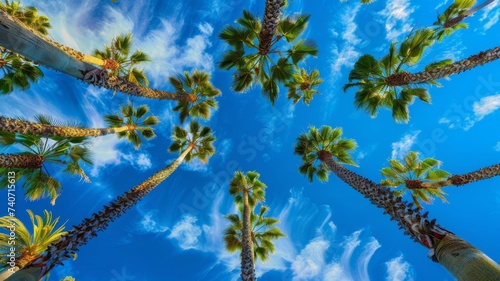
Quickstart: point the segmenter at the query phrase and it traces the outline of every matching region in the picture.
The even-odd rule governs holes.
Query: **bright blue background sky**
[[[382,111],[375,120],[353,106],[353,91],[344,94],[341,89],[353,64],[361,54],[369,53],[378,58],[386,53],[390,41],[404,38],[412,28],[430,26],[451,1],[380,0],[364,7],[354,0],[343,3],[336,1],[291,1],[287,14],[299,12],[312,14],[306,36],[317,41],[320,52],[317,58],[307,60],[307,68],[318,68],[325,81],[309,107],[299,104],[294,107],[286,100],[284,90],[274,108],[260,93],[258,87],[245,94],[236,94],[229,89],[232,72],[217,71],[216,64],[226,47],[217,37],[222,28],[240,16],[243,8],[262,16],[265,1],[220,0],[212,1],[120,1],[115,4],[108,1],[25,1],[25,5],[33,4],[50,17],[53,25],[51,36],[57,41],[88,53],[110,41],[114,35],[132,31],[137,47],[151,55],[154,62],[145,66],[153,87],[169,89],[166,79],[169,75],[196,68],[211,72],[213,83],[224,92],[219,99],[220,109],[208,124],[216,131],[218,152],[207,165],[196,163],[185,165],[141,202],[78,252],[78,259],[53,270],[53,280],[72,274],[78,281],[105,280],[236,280],[239,274],[238,254],[224,252],[222,233],[227,224],[222,216],[235,212],[226,185],[236,169],[260,171],[263,182],[267,184],[267,203],[271,208],[271,215],[281,220],[280,228],[288,236],[276,242],[277,251],[267,263],[256,265],[262,280],[454,280],[444,268],[428,259],[426,250],[403,235],[402,231],[367,200],[332,175],[328,183],[309,183],[297,170],[301,160],[292,154],[295,138],[310,125],[343,126],[345,137],[357,139],[359,147],[353,155],[360,167],[351,169],[375,181],[381,180],[380,170],[391,157],[398,157],[410,150],[420,151],[424,157],[434,157],[443,161],[442,169],[459,174],[497,163],[500,155],[500,136],[497,131],[500,102],[500,73],[496,62],[442,81],[443,88],[431,87],[432,106],[418,101],[410,107],[412,120],[407,124],[395,124],[388,111]],[[28,91],[1,97],[0,115],[31,117],[38,113],[50,114],[61,120],[77,120],[89,127],[105,127],[102,116],[119,111],[119,105],[132,101],[136,104],[148,104],[154,114],[160,116],[161,124],[156,130],[158,137],[137,151],[130,145],[111,136],[94,139],[93,144],[96,165],[88,171],[93,183],[85,184],[74,178],[63,178],[64,192],[53,208],[46,199],[35,202],[17,201],[18,217],[28,219],[22,209],[29,208],[40,214],[45,208],[68,222],[68,226],[77,224],[114,198],[142,181],[176,157],[166,152],[172,126],[178,123],[178,116],[172,112],[173,102],[132,98],[91,87],[56,72],[45,69],[46,78]],[[465,186],[445,188],[450,205],[438,201],[425,208],[441,225],[478,247],[495,260],[500,261],[500,246],[497,242],[500,198],[499,178]],[[498,45],[500,9],[496,3],[466,20],[470,27],[431,47],[425,54],[424,61],[412,70],[417,71],[430,62],[446,58],[460,59]]]

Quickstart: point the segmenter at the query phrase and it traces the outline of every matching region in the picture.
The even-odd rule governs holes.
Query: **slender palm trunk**
[[[44,157],[40,155],[30,154],[0,154],[0,167],[11,168],[19,168],[38,169],[43,166]]]
[[[468,17],[473,15],[476,12],[490,4],[496,0],[487,0],[489,1],[484,1],[483,3],[456,17],[448,20],[443,24],[443,27],[448,28],[450,28],[461,22],[464,19]]]
[[[473,280],[499,280],[500,276],[500,266],[490,259],[486,255],[463,240],[455,236],[447,230],[436,224],[436,220],[427,221],[427,213],[422,215],[418,209],[413,208],[413,204],[405,201],[401,202],[401,197],[394,196],[392,191],[373,182],[347,169],[335,162],[331,154],[326,151],[321,151],[317,153],[319,158],[326,166],[342,180],[369,199],[373,204],[380,208],[384,209],[384,214],[389,214],[391,218],[397,221],[400,228],[405,230],[405,235],[409,235],[413,240],[430,249],[429,253],[432,258],[440,263],[460,281]],[[457,247],[456,245],[467,245],[467,247]]]
[[[406,187],[410,189],[425,189],[440,188],[446,186],[459,186],[471,183],[477,181],[491,178],[500,175],[500,164],[496,164],[491,166],[487,167],[468,173],[460,175],[454,175],[450,177],[446,180],[435,182],[423,182],[419,180],[408,180],[406,183]]]
[[[145,181],[129,190],[106,206],[100,211],[85,219],[66,234],[60,237],[58,241],[50,245],[45,253],[26,267],[26,271],[32,268],[38,268],[37,278],[41,278],[55,266],[61,264],[63,260],[69,258],[71,253],[76,252],[80,246],[84,245],[92,238],[96,236],[99,231],[103,231],[108,225],[119,217],[138,202],[173,173],[179,166],[187,155],[195,147],[191,144],[175,161],[149,178]],[[8,280],[16,280],[16,273]],[[22,268],[20,274],[25,270]]]
[[[385,79],[388,86],[402,86],[410,84],[419,83],[435,80],[465,71],[469,70],[473,68],[493,61],[500,58],[500,47],[497,47],[490,49],[471,56],[465,59],[440,68],[433,69],[429,71],[425,71],[413,74],[406,72],[392,74]]]
[[[251,209],[248,198],[248,192],[244,192],[243,213],[242,241],[241,262],[241,281],[256,281],[255,270],[253,250],[253,242],[251,238],[251,228],[250,215]]]
[[[27,134],[38,136],[43,136],[50,137],[54,136],[69,137],[95,137],[127,131],[136,129],[133,127],[135,126],[127,125],[121,127],[107,128],[80,128],[61,126],[54,126],[26,121],[0,116],[0,131],[5,132]]]
[[[496,0],[487,0],[466,12],[467,15],[470,16],[474,14],[476,12],[480,10],[490,4],[494,2]]]
[[[128,94],[134,96],[157,99],[196,101],[197,97],[193,94],[178,94],[149,88],[136,85],[130,82],[125,77],[110,77],[105,69],[99,69],[88,63],[77,59],[52,43],[48,42],[45,38],[21,24],[12,17],[3,11],[0,11],[0,45],[34,62],[47,67],[74,77],[92,85]]]
[[[275,34],[282,14],[281,8],[285,2],[282,0],[266,0],[266,4],[263,22],[261,31],[259,35],[259,53],[263,55],[267,54],[271,47],[273,38]]]

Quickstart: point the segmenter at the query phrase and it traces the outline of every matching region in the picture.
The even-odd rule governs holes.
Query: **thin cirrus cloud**
[[[386,281],[414,281],[413,276],[412,269],[411,265],[407,262],[403,260],[403,255],[401,255],[397,257],[390,260],[385,263],[387,271]]]
[[[412,147],[416,142],[417,138],[421,131],[419,130],[408,133],[401,137],[399,141],[392,143],[392,147],[391,158],[394,159],[401,159],[409,152]]]
[[[484,23],[483,24],[483,31],[485,31],[489,29],[498,22],[498,21],[500,17],[500,12],[499,5],[500,1],[496,0],[481,10],[484,12],[479,20]]]
[[[414,11],[416,7],[411,4],[409,0],[388,0],[385,7],[379,14],[382,18],[381,22],[385,23],[386,36],[386,40],[393,41],[397,39],[402,35],[407,34],[413,29],[413,20],[411,17],[411,15]]]
[[[467,132],[470,129],[478,122],[488,115],[492,114],[500,108],[500,93],[495,95],[487,96],[482,98],[478,101],[474,102],[472,106],[472,112],[462,115],[454,115],[450,117],[449,114],[442,117],[438,122],[439,124],[443,124],[447,126],[451,129],[454,128],[460,128]]]

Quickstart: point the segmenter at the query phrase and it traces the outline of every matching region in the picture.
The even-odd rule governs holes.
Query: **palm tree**
[[[60,182],[51,176],[49,170],[49,163],[63,167],[63,172],[73,175],[78,175],[87,182],[91,182],[81,167],[81,163],[92,165],[92,158],[85,138],[77,138],[55,137],[50,138],[35,136],[27,134],[17,134],[4,132],[0,132],[0,146],[19,148],[25,151],[17,154],[3,154],[0,161],[0,182],[3,187],[8,180],[5,171],[8,169],[15,171],[16,175],[19,179],[24,178],[23,188],[25,189],[25,194],[31,201],[49,196],[51,199],[51,204],[55,204],[55,200],[60,194],[62,190]],[[39,123],[44,123],[50,125],[49,120],[38,119]],[[23,157],[24,162],[13,160],[16,157]],[[18,165],[14,164],[22,163]]]
[[[40,279],[46,274],[55,266],[62,263],[62,261],[78,250],[79,247],[85,244],[92,238],[96,236],[99,231],[103,231],[107,226],[148,194],[156,187],[172,174],[184,161],[188,162],[195,158],[205,162],[216,152],[212,144],[215,139],[209,127],[200,126],[198,122],[190,122],[188,131],[182,128],[177,126],[174,129],[172,138],[173,142],[169,149],[170,152],[181,152],[180,156],[174,161],[166,167],[147,179],[142,183],[134,187],[117,198],[100,211],[85,219],[66,234],[61,237],[57,242],[49,246],[48,250],[39,258],[13,276],[27,274],[36,274],[36,278]]]
[[[136,69],[136,66],[142,63],[151,61],[148,55],[140,50],[136,50],[133,54],[130,54],[133,43],[132,38],[132,33],[122,34],[113,38],[110,46],[105,45],[103,50],[94,49],[93,54],[94,56],[101,59],[111,60],[120,65],[116,69],[112,69],[109,73],[111,77],[117,77],[121,76],[126,78],[129,82],[139,86],[148,86],[149,82],[143,70]]]
[[[416,64],[420,60],[425,49],[434,42],[434,31],[430,29],[419,29],[409,36],[396,48],[396,42],[392,43],[389,49],[389,54],[378,61],[372,56],[367,54],[360,57],[349,74],[349,82],[344,87],[344,91],[352,87],[357,87],[354,104],[357,108],[361,108],[368,112],[372,117],[376,116],[380,108],[387,108],[391,109],[393,118],[398,122],[407,122],[409,119],[409,112],[408,105],[412,104],[416,97],[422,101],[430,104],[430,96],[426,88],[419,86],[423,83],[412,85],[396,85],[389,83],[390,78],[401,73],[404,66],[411,66]],[[447,64],[451,63],[450,59],[427,65],[426,70],[432,70]],[[429,79],[426,84],[440,85],[432,79]]]
[[[177,95],[187,95],[192,96],[191,101],[185,100],[179,100],[177,106],[172,110],[179,112],[181,124],[187,119],[188,115],[196,118],[210,119],[211,115],[211,109],[215,110],[218,108],[218,104],[215,98],[221,94],[220,90],[215,88],[210,81],[210,76],[208,73],[201,71],[195,70],[191,76],[186,70],[183,77],[179,75],[176,77],[169,77],[170,84],[175,88]]]
[[[48,35],[48,30],[52,27],[50,23],[50,19],[43,15],[39,15],[37,7],[31,6],[25,7],[21,5],[20,1],[14,1],[10,4],[7,0],[5,4],[0,2],[0,9],[7,13],[38,32],[43,35]]]
[[[175,93],[139,86],[128,81],[126,77],[110,77],[108,69],[114,70],[118,68],[119,64],[111,60],[101,59],[87,55],[60,44],[46,37],[40,35],[34,30],[0,10],[0,20],[2,23],[0,26],[0,45],[22,56],[31,61],[71,76],[93,85],[99,87],[128,94],[134,96],[156,99],[179,100],[187,99],[189,102],[191,97],[186,95],[178,95]],[[102,69],[94,67],[94,65],[102,67]]]
[[[319,92],[314,88],[323,82],[323,79],[319,78],[319,71],[315,69],[308,74],[303,67],[300,71],[293,74],[293,79],[285,83],[285,87],[288,87],[287,99],[292,99],[294,105],[302,99],[305,104],[309,105],[312,99],[314,94],[319,94]]]
[[[34,117],[38,120],[46,120],[41,123],[32,122],[20,119],[9,118],[0,116],[0,132],[17,133],[48,137],[71,137],[75,138],[84,137],[96,137],[111,134],[116,134],[120,138],[126,137],[138,148],[142,142],[138,134],[149,140],[155,136],[154,130],[150,127],[158,124],[158,117],[150,115],[144,118],[150,109],[145,105],[134,108],[132,104],[121,106],[121,115],[107,115],[103,118],[109,124],[110,128],[83,128],[76,126],[65,126],[51,125],[58,123],[50,117],[41,115]]]
[[[265,217],[269,210],[269,207],[265,206],[261,206],[258,215],[252,210],[250,217],[250,225],[251,239],[253,246],[253,258],[255,262],[259,257],[261,261],[266,261],[269,257],[270,254],[274,253],[275,249],[274,245],[272,241],[285,236],[275,225],[280,222],[277,219],[269,217]],[[232,223],[224,232],[224,238],[226,249],[230,252],[242,251],[243,247],[242,239],[243,233],[242,231],[243,227],[242,217],[239,215],[244,213],[240,205],[239,204],[239,207],[240,214],[232,214],[225,217],[227,219]]]
[[[243,219],[241,227],[241,277],[242,281],[251,281],[256,280],[255,272],[254,245],[253,246],[252,232],[251,213],[258,202],[264,201],[265,191],[264,191],[267,186],[259,180],[260,174],[254,171],[252,172],[247,172],[245,176],[241,171],[237,171],[230,183],[229,193],[235,197],[235,202],[242,205],[242,215]],[[230,249],[237,249],[231,246]]]
[[[58,218],[53,219],[51,212],[44,210],[44,218],[38,215],[34,216],[31,210],[27,210],[32,224],[33,231],[31,233],[19,219],[12,216],[8,216],[0,217],[0,228],[6,232],[0,234],[0,250],[1,256],[0,273],[0,280],[4,280],[7,276],[12,274],[12,272],[24,267],[29,263],[40,257],[50,244],[58,240],[61,236],[67,233],[63,231],[65,223],[57,228]],[[14,247],[14,252],[15,262],[11,263],[10,256],[12,251]],[[15,241],[14,243],[11,235],[12,229],[15,229]]]
[[[27,61],[20,57],[5,49],[0,47],[0,67],[2,76],[0,79],[0,92],[4,94],[9,94],[15,89],[25,90],[29,89],[31,83],[35,83],[44,76],[41,70],[37,66],[32,63]]]
[[[373,182],[343,167],[340,163],[355,165],[349,153],[357,147],[355,141],[350,139],[342,139],[342,128],[333,128],[324,125],[321,129],[311,127],[308,133],[299,135],[295,148],[295,154],[301,156],[303,163],[299,168],[299,172],[307,175],[311,182],[315,174],[322,181],[326,181],[328,177],[328,171],[332,172],[339,178],[369,199],[371,203],[384,210],[384,214],[389,214],[392,220],[397,221],[400,228],[404,229],[406,235],[410,235],[413,240],[429,249],[429,255],[434,260],[440,263],[459,280],[496,280],[500,274],[500,266],[479,250],[447,230],[437,224],[435,219],[431,221],[427,220],[428,213],[421,214],[418,208],[413,208],[413,204],[409,203],[394,195],[392,191]]]
[[[448,36],[454,31],[460,28],[467,28],[467,24],[461,23],[461,21],[467,17],[472,16],[476,12],[490,4],[496,0],[487,0],[473,8],[471,7],[477,2],[474,0],[455,0],[453,4],[448,7],[443,14],[438,16],[438,21],[433,24],[437,26],[439,30],[437,36],[438,40],[441,41],[444,36]]]
[[[278,95],[279,88],[277,83],[284,83],[292,78],[293,66],[296,66],[308,56],[316,56],[318,51],[314,43],[309,40],[298,40],[306,28],[309,16],[305,15],[294,17],[281,18],[280,8],[283,2],[279,0],[267,0],[266,5],[266,12],[263,25],[257,18],[247,11],[243,11],[243,16],[236,20],[238,27],[230,26],[225,27],[219,36],[232,48],[225,53],[219,65],[220,68],[227,70],[235,68],[236,72],[233,76],[232,88],[237,92],[244,92],[250,89],[254,82],[258,82],[262,87],[263,94],[274,104]]]
[[[426,158],[420,162],[417,152],[410,152],[403,158],[403,163],[395,159],[388,160],[390,167],[383,168],[380,173],[387,178],[381,181],[381,186],[394,187],[404,186],[401,190],[394,192],[396,196],[402,196],[405,191],[409,191],[416,206],[421,209],[420,201],[430,204],[434,196],[438,197],[446,202],[445,193],[440,189],[445,186],[460,186],[466,184],[500,175],[500,164],[489,166],[476,171],[461,175],[453,175],[443,170],[434,168],[442,162],[432,158]]]

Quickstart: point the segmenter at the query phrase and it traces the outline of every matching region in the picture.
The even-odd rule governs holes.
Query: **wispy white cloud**
[[[386,35],[386,40],[393,41],[397,39],[402,35],[407,34],[412,30],[413,26],[413,20],[410,15],[415,11],[416,6],[412,5],[409,0],[388,0],[385,7],[379,14],[383,19],[381,21],[385,23]]]
[[[500,142],[496,142],[498,143],[494,146],[494,150],[498,152],[500,152]]]
[[[483,27],[483,31],[485,31],[489,29],[498,22],[498,21],[500,17],[500,9],[498,8],[500,1],[496,0],[487,6],[482,9],[483,13],[480,19],[478,19],[482,22],[484,22]]]
[[[158,211],[150,211],[143,215],[143,216],[140,222],[139,221],[139,226],[141,230],[142,231],[150,233],[161,233],[165,232],[170,229],[167,226],[163,225],[159,222],[158,215]]]
[[[152,166],[150,155],[146,153],[139,153],[135,152],[133,153],[125,154],[121,154],[121,157],[127,162],[131,165],[142,171],[149,170]]]
[[[358,271],[359,280],[368,281],[370,280],[368,272],[368,266],[369,262],[377,249],[381,247],[380,243],[374,237],[370,237],[370,241],[366,244],[365,244],[364,250],[359,257],[358,260],[357,273]]]
[[[484,97],[479,101],[474,103],[473,106],[474,115],[476,120],[478,121],[484,118],[485,116],[490,114],[500,108],[500,94],[496,94],[498,95],[495,95]]]
[[[467,114],[455,115],[449,114],[445,114],[437,123],[447,125],[449,129],[456,128],[460,128],[467,131],[473,127],[477,122],[481,121],[484,117],[493,113],[500,108],[500,93],[495,95],[487,96],[482,98],[478,101],[474,102],[472,106],[472,111]]]
[[[193,249],[200,249],[199,238],[202,233],[202,229],[196,224],[197,218],[191,215],[186,215],[181,218],[181,220],[174,225],[171,231],[167,238],[174,239],[178,242],[180,248],[184,250]]]
[[[400,255],[400,256],[390,260],[389,261],[384,264],[386,264],[387,272],[386,280],[391,281],[413,281],[412,273],[412,269],[411,265],[407,262],[403,260],[403,255]]]
[[[291,266],[291,268],[294,274],[293,276],[293,280],[311,280],[315,278],[321,274],[325,265],[325,256],[326,250],[330,247],[330,243],[322,237],[317,237],[308,243],[305,248],[301,250],[300,254],[296,257]]]
[[[417,130],[419,131],[414,131],[404,135],[399,141],[392,143],[392,149],[391,158],[394,159],[401,159],[408,153],[415,142],[417,138],[421,131]]]

